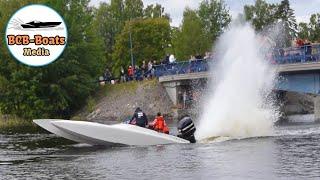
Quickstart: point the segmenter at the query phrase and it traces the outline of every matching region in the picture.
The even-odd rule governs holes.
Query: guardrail
[[[297,47],[275,49],[267,55],[266,59],[269,59],[271,63],[276,64],[282,64],[303,63],[320,61],[320,44],[315,44],[313,45],[308,45]],[[168,75],[182,74],[198,72],[208,71],[210,67],[215,61],[211,59],[195,59],[197,60],[182,61],[166,64],[156,65],[154,75],[157,77]]]
[[[166,75],[170,75],[181,74],[192,73],[197,72],[208,71],[210,64],[209,66],[211,60],[199,59],[196,60],[188,61],[173,62],[175,63],[156,65],[155,67],[155,71],[154,73],[156,77],[158,77]]]
[[[272,51],[272,57],[274,60],[276,64],[281,64],[300,63],[311,62],[320,61],[320,44],[315,44],[313,45],[308,45],[297,47],[293,47],[280,49],[276,49]]]

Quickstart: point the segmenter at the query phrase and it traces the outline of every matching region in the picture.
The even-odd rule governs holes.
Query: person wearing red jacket
[[[152,124],[154,130],[159,132],[169,134],[169,130],[168,126],[167,126],[165,121],[163,117],[160,112],[158,113],[157,114],[157,115]]]
[[[128,70],[127,74],[128,72],[128,77],[130,81],[133,80],[134,70],[132,67],[133,66],[129,66]]]

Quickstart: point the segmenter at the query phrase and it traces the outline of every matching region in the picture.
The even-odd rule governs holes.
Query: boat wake
[[[302,136],[319,135],[320,133],[320,124],[314,123],[309,124],[289,125],[285,126],[275,127],[272,134],[265,136],[259,136],[245,137],[239,138],[228,136],[215,136],[204,138],[197,142],[201,143],[206,144],[216,143],[234,140],[246,140],[254,138],[270,138],[283,137]]]

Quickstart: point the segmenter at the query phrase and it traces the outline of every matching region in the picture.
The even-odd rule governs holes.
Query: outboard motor
[[[183,118],[178,122],[178,134],[177,136],[186,140],[190,141],[190,143],[195,143],[196,141],[194,135],[194,134],[196,130],[195,126],[191,118],[187,116]]]

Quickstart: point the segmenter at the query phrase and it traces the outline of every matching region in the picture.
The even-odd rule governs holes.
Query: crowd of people
[[[150,79],[154,77],[154,73],[155,69],[154,65],[156,64],[156,61],[151,62],[150,60],[147,65],[145,61],[143,61],[141,66],[136,65],[134,66],[129,65],[127,68],[124,68],[123,65],[120,69],[120,76],[118,79],[113,76],[109,69],[110,68],[106,68],[102,78],[99,79],[100,82],[105,82],[113,84],[116,83],[121,83],[136,80],[136,81],[140,81],[146,79]]]
[[[126,70],[122,67],[121,66],[120,73],[120,82],[132,81],[133,80],[140,81],[145,79],[149,79],[154,77],[154,73],[155,69],[156,61],[149,61],[147,64],[146,61],[143,61],[141,65],[142,66],[134,65],[136,66],[129,65],[127,69]]]
[[[301,39],[298,39],[293,42],[292,47],[286,48],[281,48],[275,49],[269,54],[270,55],[266,58],[271,60],[273,64],[293,63],[300,62],[314,61],[318,61],[320,60],[319,53],[320,49],[320,45],[317,43],[311,43],[310,41]]]
[[[120,76],[118,79],[114,78],[114,77],[108,68],[106,68],[102,78],[100,78],[100,81],[103,81],[109,83],[121,83],[135,80],[136,81],[141,81],[145,79],[151,79],[156,76],[155,75],[155,70],[157,65],[171,65],[173,68],[176,63],[176,59],[173,54],[167,54],[159,63],[156,61],[148,61],[148,63],[145,62],[147,61],[142,61],[141,65],[135,64],[137,65],[130,65],[127,67],[123,67],[123,65],[120,69]],[[212,59],[212,53],[208,52],[206,52],[204,56],[200,55],[190,56],[189,62],[190,61],[195,61],[201,59]]]

